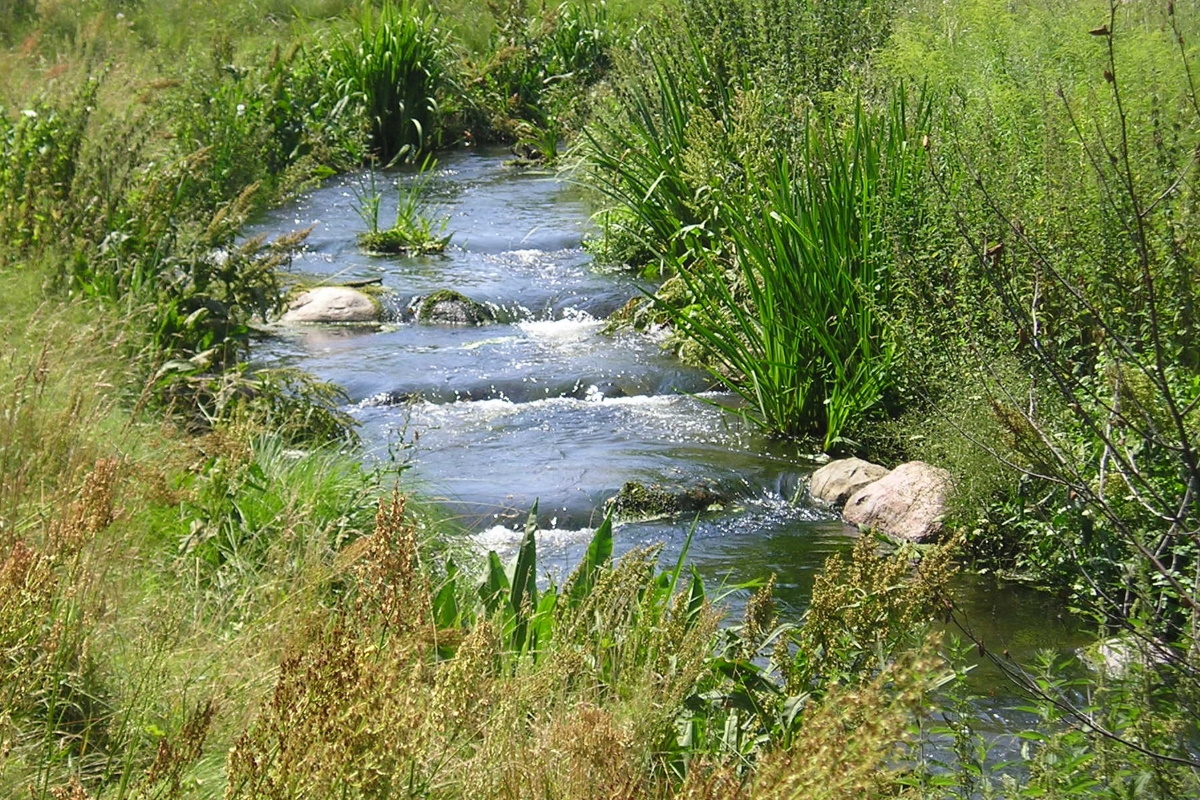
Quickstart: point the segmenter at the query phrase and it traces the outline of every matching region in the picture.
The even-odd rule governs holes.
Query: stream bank
[[[261,363],[298,367],[346,389],[370,459],[402,461],[409,488],[440,502],[484,548],[512,555],[530,506],[540,503],[539,565],[561,580],[577,562],[610,499],[628,483],[715,487],[725,500],[696,520],[688,557],[711,587],[733,586],[775,575],[783,617],[798,617],[806,605],[814,577],[830,554],[850,552],[853,532],[829,510],[793,501],[815,464],[789,444],[769,439],[720,407],[735,398],[712,391],[709,377],[666,354],[653,334],[606,332],[604,319],[641,291],[629,274],[597,268],[580,244],[589,226],[588,208],[579,190],[551,174],[507,168],[502,150],[471,149],[446,154],[428,187],[433,213],[446,216],[453,239],[445,254],[381,257],[361,254],[354,240],[362,225],[355,206],[363,178],[346,175],[262,217],[246,235],[273,235],[315,226],[293,268],[307,282],[378,282],[387,292],[392,321],[364,326],[300,326],[281,329],[256,348]],[[985,577],[969,576],[959,580],[960,605],[989,645],[1018,657],[1047,646],[1068,649],[1088,641],[1076,623],[1052,597]],[[494,309],[494,322],[473,326],[417,324],[405,312],[414,300],[448,288]],[[694,523],[690,517],[625,523],[617,530],[617,552],[662,542],[665,560],[676,559]],[[383,220],[394,212],[395,193],[384,197]],[[735,610],[745,592],[731,595]]]

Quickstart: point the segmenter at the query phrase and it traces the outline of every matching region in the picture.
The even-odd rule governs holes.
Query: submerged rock
[[[884,477],[863,487],[850,496],[842,513],[846,520],[863,528],[872,528],[892,537],[920,543],[934,542],[940,535],[951,485],[951,474],[945,470],[920,461],[901,464]]]
[[[379,302],[361,290],[346,286],[326,286],[312,288],[302,293],[291,302],[281,321],[287,323],[377,323],[382,317],[382,308]]]
[[[725,495],[716,486],[706,483],[689,486],[646,484],[630,480],[622,486],[618,494],[608,501],[618,516],[625,520],[638,519],[650,519],[686,513],[695,513],[707,510],[726,501]]]
[[[495,313],[487,306],[452,290],[438,290],[421,299],[416,308],[416,318],[418,322],[434,324],[463,325],[480,325],[495,322]]]
[[[888,468],[857,458],[833,460],[821,467],[812,474],[809,486],[810,495],[816,500],[828,503],[839,508],[845,505],[850,496],[868,485],[885,477],[889,472]]]
[[[1179,656],[1169,646],[1156,639],[1142,639],[1129,634],[1124,634],[1096,642],[1078,651],[1083,661],[1095,671],[1117,679],[1125,679],[1149,668],[1163,666]]]

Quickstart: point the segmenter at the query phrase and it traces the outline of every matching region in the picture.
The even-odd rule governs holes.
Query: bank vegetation
[[[1193,3],[808,0],[473,2],[12,0],[0,8],[0,332],[0,794],[38,798],[327,797],[1184,797],[1200,793],[1196,635],[1200,611],[1200,356],[1196,314],[1200,11]],[[958,485],[947,543],[931,549],[883,549],[865,535],[850,558],[830,560],[802,620],[779,620],[766,575],[739,619],[723,619],[711,591],[684,562],[663,565],[653,547],[613,560],[611,525],[600,526],[579,569],[561,586],[537,584],[536,514],[513,566],[463,551],[449,523],[406,493],[401,469],[364,469],[338,390],[297,371],[249,367],[255,325],[282,310],[289,261],[305,231],[263,242],[238,237],[249,215],[340,171],[421,163],[441,149],[490,141],[512,143],[525,163],[562,166],[597,191],[596,257],[640,273],[653,289],[634,318],[670,326],[676,347],[744,399],[739,412],[772,433],[832,452],[928,460],[950,469]],[[1120,668],[1086,669],[1069,653],[1019,665],[973,640],[946,587],[955,568],[997,573],[1057,592],[1122,653]],[[967,653],[994,658],[1028,696],[1017,758],[977,731],[983,702],[971,695]]]

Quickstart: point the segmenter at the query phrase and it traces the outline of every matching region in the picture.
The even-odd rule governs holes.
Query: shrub
[[[604,0],[571,0],[552,7],[542,4],[537,11],[525,0],[511,0],[486,4],[494,25],[487,48],[478,58],[468,60],[463,71],[459,114],[464,125],[476,138],[518,141],[519,147],[535,158],[554,161],[561,139],[580,126],[588,110],[587,91],[606,75],[611,66],[611,53],[623,43],[621,31],[612,23]]]
[[[75,175],[79,167],[91,112],[99,87],[99,79],[85,80],[75,95],[63,102],[55,102],[45,97],[15,112],[0,108],[0,225],[5,231],[5,247],[20,250],[26,248],[45,248],[60,241],[60,234],[69,229],[81,211],[79,199],[73,196]]]

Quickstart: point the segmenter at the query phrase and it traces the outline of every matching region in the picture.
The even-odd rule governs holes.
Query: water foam
[[[566,310],[562,318],[551,320],[528,320],[516,323],[516,327],[531,339],[554,344],[570,344],[584,341],[604,327],[605,321],[597,319],[585,311],[573,308]]]
[[[470,536],[474,543],[482,552],[495,551],[499,553],[515,551],[524,537],[523,531],[512,529],[502,525],[497,525]],[[548,528],[536,530],[535,539],[538,545],[553,548],[563,547],[588,542],[595,532],[594,528],[571,529]]]

